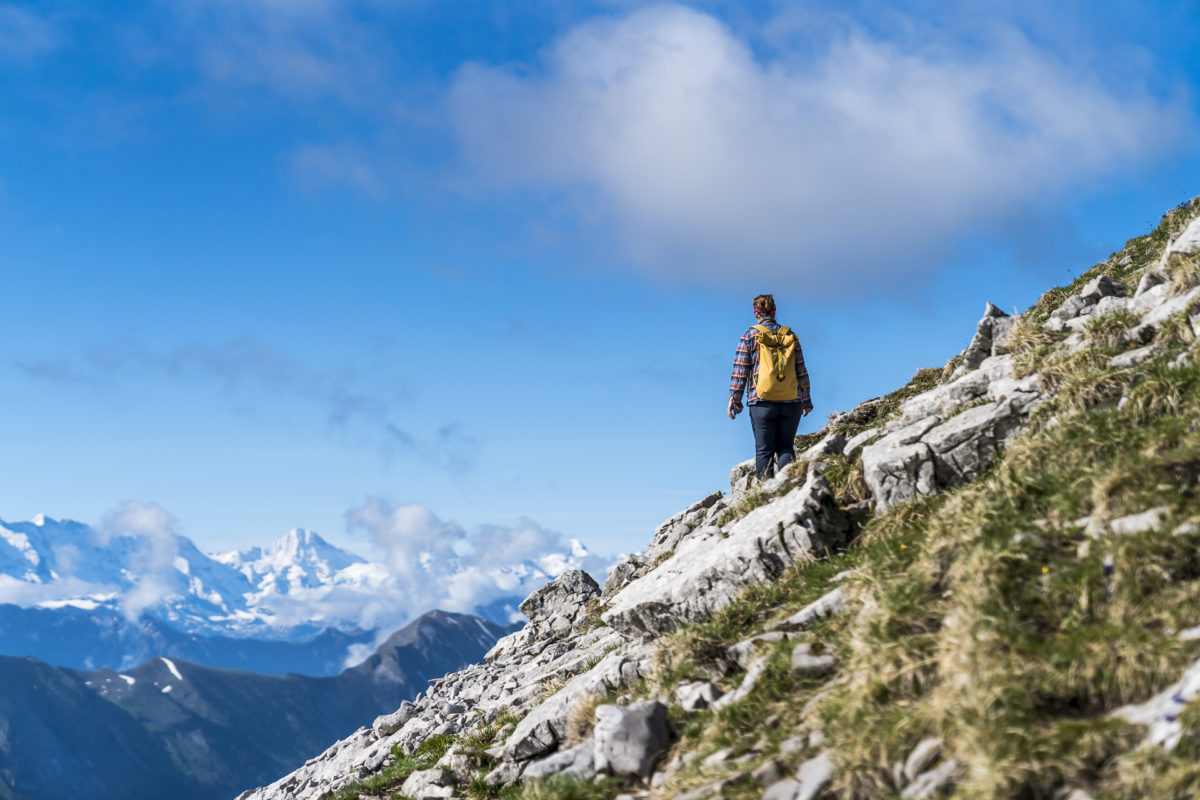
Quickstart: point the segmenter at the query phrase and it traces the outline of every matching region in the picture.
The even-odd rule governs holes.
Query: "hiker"
[[[812,411],[809,379],[798,340],[790,329],[777,323],[775,319],[776,309],[772,294],[763,294],[754,298],[753,307],[756,323],[741,336],[735,356],[727,412],[730,419],[734,419],[742,410],[742,395],[746,391],[756,450],[756,474],[761,479],[769,469],[773,458],[777,459],[777,467],[781,470],[795,460],[794,438],[801,418]]]

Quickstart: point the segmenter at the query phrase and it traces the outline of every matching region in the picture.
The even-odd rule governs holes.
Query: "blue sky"
[[[96,522],[129,499],[162,504],[203,548],[246,548],[303,525],[359,552],[371,545],[345,521],[369,502],[428,506],[436,519],[498,532],[527,525],[579,539],[603,554],[639,549],[662,518],[725,483],[728,467],[752,454],[748,422],[723,417],[730,361],[754,293],[774,291],[783,321],[799,331],[812,375],[816,410],[804,428],[903,383],[918,367],[941,364],[965,346],[986,301],[1019,310],[1154,225],[1164,210],[1200,192],[1197,104],[1200,11],[1195,3],[1038,4],[826,3],[469,3],[279,0],[88,3],[0,3],[0,519],[27,519],[38,512]]]

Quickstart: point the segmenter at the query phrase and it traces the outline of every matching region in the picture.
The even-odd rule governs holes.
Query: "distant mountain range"
[[[0,655],[33,656],[54,665],[82,669],[125,669],[158,654],[218,667],[274,674],[332,675],[370,653],[379,636],[429,608],[404,608],[397,580],[384,564],[373,563],[333,545],[310,530],[294,529],[269,546],[209,555],[201,552],[189,538],[168,531],[136,534],[98,529],[81,523],[38,515],[30,522],[0,522]],[[602,562],[574,539],[567,550],[512,564],[497,564],[469,575],[483,603],[453,610],[473,612],[502,626],[517,618],[516,604],[531,591],[569,568],[597,569]],[[455,564],[438,566],[453,573]]]
[[[115,800],[166,796],[175,800],[226,800],[246,788],[268,782],[301,765],[308,756],[421,692],[428,680],[478,660],[507,629],[474,616],[435,611],[424,615],[387,639],[369,658],[333,677],[271,676],[214,668],[160,656],[123,673],[105,669],[85,672],[54,667],[33,658],[0,657],[0,800]]]

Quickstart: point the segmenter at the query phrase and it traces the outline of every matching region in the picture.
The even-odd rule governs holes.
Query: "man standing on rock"
[[[779,325],[775,319],[776,309],[773,295],[765,294],[754,297],[753,306],[756,323],[741,336],[735,356],[727,413],[731,420],[741,412],[743,391],[747,392],[746,403],[749,407],[756,448],[756,475],[761,478],[769,470],[773,456],[777,459],[777,468],[782,469],[795,460],[794,438],[801,418],[811,412],[810,384],[801,349],[795,334],[787,327]]]

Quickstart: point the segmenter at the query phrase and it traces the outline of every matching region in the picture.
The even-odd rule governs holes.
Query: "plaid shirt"
[[[753,405],[759,402],[755,387],[758,371],[758,357],[756,337],[758,332],[752,326],[741,337],[736,351],[730,387],[730,394],[737,412],[741,411],[743,391],[747,393],[746,405]],[[810,382],[799,343],[797,343],[795,354],[795,364],[798,386],[798,397],[791,402],[801,402],[806,412],[813,410],[810,395]],[[772,330],[779,329],[779,324],[771,317],[764,317],[758,323]]]

